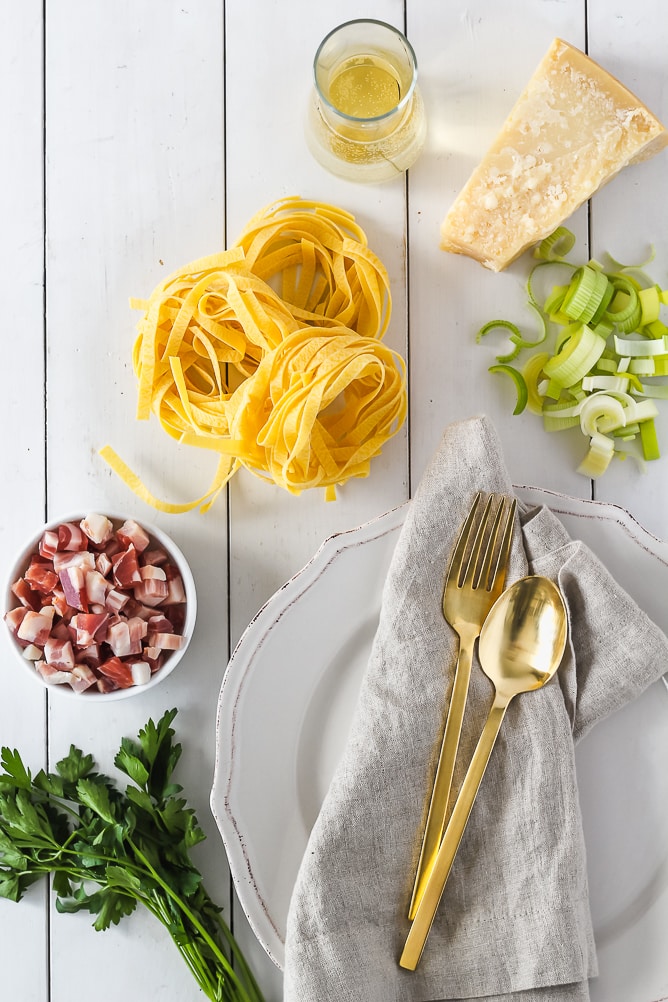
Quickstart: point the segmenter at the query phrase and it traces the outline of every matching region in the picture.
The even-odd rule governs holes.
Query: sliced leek
[[[488,371],[492,373],[501,373],[505,374],[511,378],[515,386],[517,395],[516,404],[512,414],[516,415],[522,413],[527,404],[528,392],[526,383],[521,373],[513,367],[507,364],[497,364],[490,367]]]
[[[542,417],[545,430],[551,432],[576,427],[589,439],[589,449],[578,469],[584,476],[597,477],[603,474],[616,454],[622,459],[631,454],[642,470],[644,461],[659,458],[655,421],[658,411],[655,401],[668,398],[668,318],[662,315],[668,305],[668,290],[656,284],[644,270],[651,259],[638,265],[625,265],[608,258],[607,266],[593,259],[579,266],[565,259],[574,244],[574,234],[562,227],[535,248],[534,257],[540,259],[529,270],[526,287],[528,304],[540,317],[539,339],[529,340],[512,321],[494,320],[480,329],[477,340],[496,328],[510,332],[508,351],[499,353],[489,371],[505,374],[513,381],[517,396],[513,414],[520,414],[526,409]],[[518,360],[524,351],[530,352],[522,365]]]

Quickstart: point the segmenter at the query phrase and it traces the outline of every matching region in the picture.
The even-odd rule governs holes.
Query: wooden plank
[[[208,808],[208,789],[213,771],[215,705],[222,670],[227,658],[227,575],[225,498],[206,519],[198,513],[173,517],[158,515],[137,500],[97,457],[98,448],[108,442],[147,480],[157,495],[185,501],[204,491],[216,463],[208,456],[175,445],[153,421],[140,425],[135,422],[136,393],[131,358],[137,316],[128,307],[129,296],[145,297],[168,272],[221,246],[224,215],[223,138],[223,24],[220,4],[213,0],[186,7],[175,2],[136,5],[129,0],[115,5],[68,0],[47,9],[48,262],[48,465],[50,515],[89,509],[120,511],[158,524],[173,536],[190,560],[199,591],[199,627],[183,667],[155,691],[112,704],[76,703],[54,694],[50,712],[50,752],[54,760],[73,743],[93,752],[102,769],[109,769],[122,735],[133,736],[145,721],[176,705],[180,710],[175,725],[184,750],[178,777],[210,840],[196,854],[213,897],[224,905],[230,886],[225,856]],[[78,994],[102,1001],[158,995],[165,1000],[191,998],[198,990],[163,928],[150,916],[137,913],[104,936],[93,932],[89,915],[52,916],[52,1002],[71,1000],[72,971],[77,971]]]
[[[44,251],[43,204],[43,34],[42,3],[34,0],[5,8],[0,36],[0,112],[5,140],[0,165],[0,210],[3,244],[0,291],[3,308],[3,388],[0,397],[0,417],[4,490],[0,495],[0,566],[6,579],[19,550],[43,523],[45,506],[44,471],[43,257]],[[47,938],[47,888],[45,883],[34,886],[19,905],[5,900],[0,901],[0,923],[4,964],[4,992],[10,997],[34,1000],[46,998],[48,971]],[[47,699],[36,683],[21,671],[7,638],[3,638],[3,689],[5,697],[0,704],[0,744],[19,749],[27,765],[35,771],[46,764],[45,716]]]
[[[668,267],[668,205],[664,194],[668,152],[663,151],[651,160],[629,168],[595,196],[592,206],[592,252],[599,257],[607,251],[620,261],[644,261],[652,244],[656,255],[647,271],[665,286]],[[668,44],[668,24],[663,8],[651,0],[606,3],[601,0],[590,0],[588,23],[589,53],[635,93],[664,123],[668,122],[668,97],[665,86],[665,55]],[[668,507],[665,494],[666,480],[665,464],[668,453],[668,404],[659,400],[656,425],[664,458],[647,464],[643,473],[632,460],[613,464],[596,484],[595,497],[624,506],[648,529],[660,538],[668,539]]]
[[[370,245],[387,266],[392,283],[393,313],[386,343],[406,356],[406,278],[405,187],[403,178],[372,186],[343,181],[327,173],[310,155],[302,133],[312,78],[312,62],[319,42],[335,25],[360,16],[375,17],[403,28],[403,2],[374,0],[361,11],[355,0],[342,0],[335,10],[303,0],[277,5],[254,2],[227,5],[226,80],[228,242],[232,242],[252,215],[266,204],[291,194],[333,203],[353,212],[367,234]],[[294,498],[279,488],[260,483],[242,470],[231,486],[232,536],[231,540],[232,636],[234,642],[263,602],[310,558],[324,537],[362,522],[404,501],[408,495],[407,469],[408,441],[405,427],[373,462],[370,478],[345,484],[336,502],[327,504],[318,490]],[[235,926],[271,1002],[282,999],[281,977],[238,917]]]
[[[412,440],[412,480],[416,484],[447,423],[483,412],[493,420],[501,439],[510,475],[516,483],[536,484],[579,496],[589,496],[589,482],[574,472],[579,460],[577,440],[555,436],[547,441],[540,420],[528,412],[513,419],[514,393],[509,380],[486,373],[496,356],[492,345],[475,346],[475,334],[482,324],[494,318],[508,318],[531,329],[532,318],[525,306],[528,265],[525,256],[501,274],[492,274],[470,259],[439,251],[439,228],[446,211],[488,147],[555,35],[582,47],[584,43],[584,6],[580,0],[538,5],[527,0],[513,4],[512,18],[506,6],[482,0],[473,6],[460,3],[409,6],[408,30],[417,52],[429,123],[428,145],[423,156],[410,173],[410,332],[411,418],[420,435]],[[569,223],[578,234],[578,247],[586,247],[587,220],[585,207]]]

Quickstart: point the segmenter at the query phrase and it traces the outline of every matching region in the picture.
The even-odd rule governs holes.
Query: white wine
[[[410,43],[396,28],[379,21],[358,19],[339,26],[326,36],[316,53],[314,64],[314,85],[309,106],[305,132],[308,146],[316,160],[332,173],[350,180],[374,182],[388,180],[401,174],[414,162],[424,144],[426,128],[423,103],[417,84],[417,63]]]
[[[374,55],[357,54],[345,60],[333,71],[327,94],[329,102],[340,112],[353,118],[366,119],[381,116],[391,112],[401,101],[401,82],[396,72],[388,61]]]

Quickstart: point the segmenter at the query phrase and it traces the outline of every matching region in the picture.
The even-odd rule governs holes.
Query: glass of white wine
[[[319,46],[314,59],[314,86],[307,117],[306,136],[310,151],[320,164],[334,174],[352,181],[379,182],[399,176],[414,163],[424,144],[426,127],[423,102],[417,85],[417,61],[412,47],[404,35],[391,25],[373,19],[357,19],[342,24],[327,35]]]

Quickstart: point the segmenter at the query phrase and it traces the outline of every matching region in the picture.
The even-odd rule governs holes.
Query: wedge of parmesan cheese
[[[668,132],[652,113],[627,88],[578,49],[559,39],[554,40],[492,145],[446,215],[441,228],[441,249],[472,257],[494,272],[504,269],[526,249],[547,236],[595,192],[628,164],[647,159],[668,144]]]

